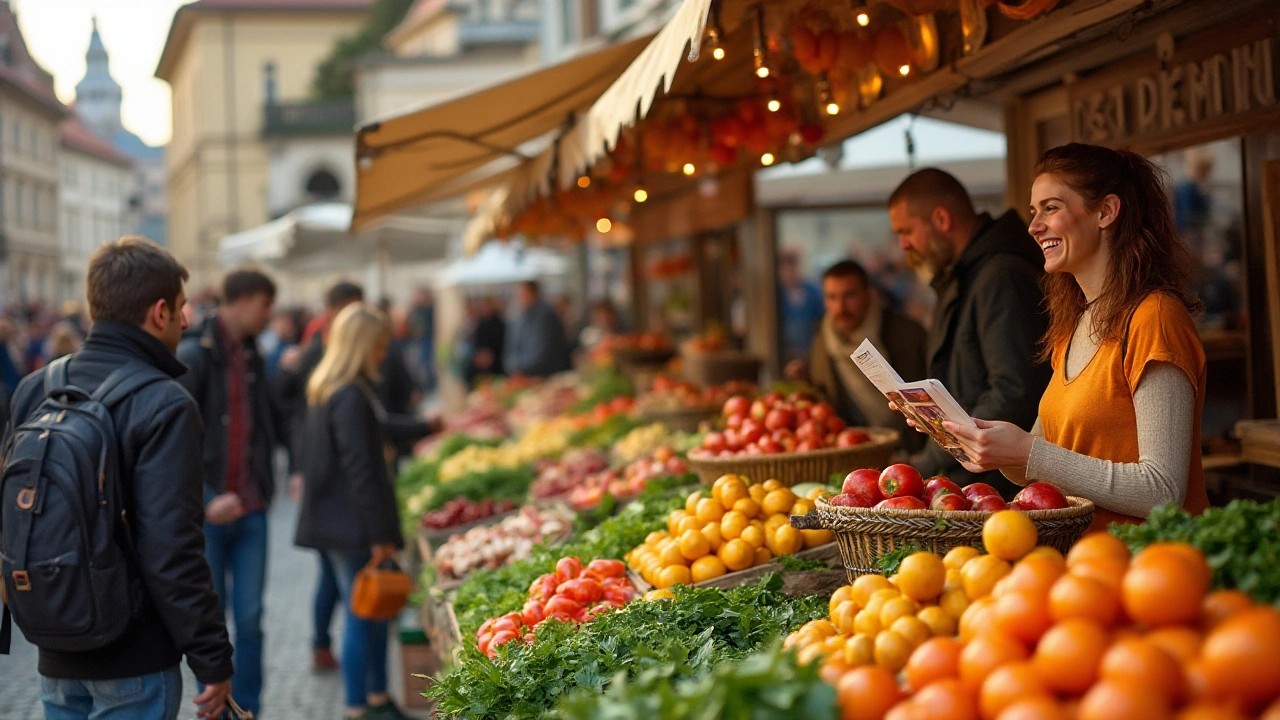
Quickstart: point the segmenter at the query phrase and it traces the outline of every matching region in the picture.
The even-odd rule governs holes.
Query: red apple
[[[801,441],[811,441],[816,437],[821,437],[822,433],[818,428],[815,422],[811,421],[798,424],[795,433],[796,438]]]
[[[726,448],[725,437],[722,433],[714,432],[710,432],[704,438],[702,447],[711,452],[718,453]]]
[[[726,450],[731,451],[736,451],[741,449],[744,444],[740,432],[736,430],[728,429],[723,434]]]
[[[796,416],[794,412],[789,410],[776,408],[769,411],[766,415],[764,423],[766,428],[771,431],[793,427],[796,420]]]
[[[794,451],[800,453],[811,452],[816,449],[811,441],[807,440],[803,440],[796,443]]]
[[[781,393],[777,392],[770,392],[762,397],[761,400],[766,406],[774,406],[782,403],[785,399]]]
[[[748,445],[753,444],[766,435],[762,427],[748,420],[738,432],[742,445]]]
[[[861,504],[853,497],[844,493],[840,493],[830,498],[829,503],[834,506],[843,507],[868,507],[865,505]]]
[[[971,506],[970,502],[961,495],[946,489],[941,489],[933,497],[929,505],[930,509],[941,511],[962,511],[969,510]]]
[[[746,397],[739,395],[735,395],[727,400],[724,405],[722,414],[727,417],[740,414],[744,416],[749,413],[751,406],[751,402]]]
[[[902,496],[900,497],[895,497],[884,500],[873,507],[878,509],[927,509],[926,505],[920,498],[912,496]]]
[[[963,496],[963,491],[953,482],[944,476],[934,476],[926,479],[923,499],[930,503],[934,497],[941,489],[945,489],[955,494]]]
[[[781,454],[785,449],[782,444],[770,437],[764,437],[755,445],[765,454]]]
[[[1022,489],[1014,498],[1014,502],[1021,506],[1019,509],[1038,510],[1061,509],[1069,506],[1066,497],[1056,486],[1045,482],[1034,482]]]
[[[834,408],[829,403],[816,403],[813,407],[810,413],[811,419],[817,422],[824,422],[829,418],[835,416]]]
[[[972,503],[971,509],[977,511],[992,512],[1007,509],[1005,501],[998,495],[988,495],[980,497]]]
[[[976,502],[980,497],[993,496],[999,497],[999,493],[990,485],[983,483],[973,483],[963,488],[963,493],[966,498],[972,502]]]
[[[835,444],[840,447],[850,447],[867,442],[872,438],[865,432],[860,430],[850,428],[838,432]]]
[[[815,405],[814,401],[807,396],[803,395],[799,395],[798,397],[794,397],[789,400],[792,404],[794,410],[798,412],[803,411],[810,411]]]
[[[750,417],[758,421],[763,421],[768,413],[769,409],[769,405],[763,400],[755,400],[750,407]]]
[[[839,417],[834,416],[827,419],[825,424],[828,431],[834,433],[839,433],[845,430],[847,426],[844,420]]]
[[[794,423],[796,427],[811,420],[811,415],[809,410],[799,409],[794,410],[795,418]]]
[[[733,429],[738,429],[742,427],[747,417],[745,413],[734,413],[736,414],[729,415],[726,421],[726,427]]]
[[[879,480],[879,488],[882,495],[886,498],[894,498],[910,496],[919,498],[924,491],[923,479],[918,471],[908,464],[894,464],[886,468],[881,474]]]
[[[864,507],[870,507],[884,499],[879,488],[879,481],[880,473],[873,469],[860,469],[849,473],[845,478],[842,485],[842,493],[855,498]]]

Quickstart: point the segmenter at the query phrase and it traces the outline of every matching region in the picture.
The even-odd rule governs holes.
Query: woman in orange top
[[[1095,527],[1114,520],[1137,521],[1159,504],[1174,502],[1196,513],[1207,507],[1200,453],[1200,421],[1205,389],[1205,356],[1191,315],[1199,303],[1185,292],[1191,259],[1178,234],[1160,171],[1140,154],[1072,143],[1045,152],[1035,168],[1029,231],[1044,251],[1050,325],[1041,350],[1054,369],[1031,434],[1009,423],[975,419],[977,429],[947,423],[945,427],[959,438],[973,461],[971,471],[1000,469],[1014,482],[1048,481],[1069,494],[1089,498],[1096,503]]]

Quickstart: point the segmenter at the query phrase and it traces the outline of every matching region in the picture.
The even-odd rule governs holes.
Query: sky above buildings
[[[171,133],[171,105],[168,85],[153,76],[175,10],[190,0],[8,0],[18,17],[23,36],[32,55],[48,71],[54,74],[58,96],[65,103],[74,102],[74,87],[85,75],[85,59],[94,15],[98,18],[99,29],[110,58],[110,70],[123,89],[123,125],[151,145],[166,145]]]

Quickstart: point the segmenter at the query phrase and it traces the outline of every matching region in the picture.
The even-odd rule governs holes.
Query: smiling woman
[[[1205,357],[1191,315],[1199,306],[1186,292],[1190,256],[1179,238],[1159,170],[1140,154],[1072,143],[1046,152],[1035,168],[1029,231],[1044,252],[1050,324],[1041,348],[1055,373],[1040,403],[1039,419],[1029,434],[1008,423],[977,421],[977,429],[945,424],[959,438],[977,467],[1002,470],[1013,482],[1050,481],[1072,494],[1090,498],[1104,511],[1095,514],[1095,525],[1144,517],[1156,505],[1173,501],[1196,513],[1207,506],[1200,455],[1200,419],[1205,387]]]

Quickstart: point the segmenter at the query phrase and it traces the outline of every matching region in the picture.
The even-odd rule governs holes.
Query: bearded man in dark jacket
[[[1026,223],[1011,209],[998,218],[976,212],[970,196],[957,179],[942,170],[928,168],[913,173],[893,192],[888,203],[890,222],[911,267],[934,288],[938,299],[928,337],[927,376],[943,383],[957,401],[972,417],[997,418],[1029,430],[1037,416],[1040,399],[1052,373],[1048,363],[1037,360],[1039,344],[1048,325],[1042,289],[1043,254],[1028,233]],[[976,482],[989,483],[1008,499],[1019,489],[997,472],[971,474],[937,444],[930,442],[912,462],[924,475],[945,474],[962,486]],[[926,378],[903,377],[909,382]]]

